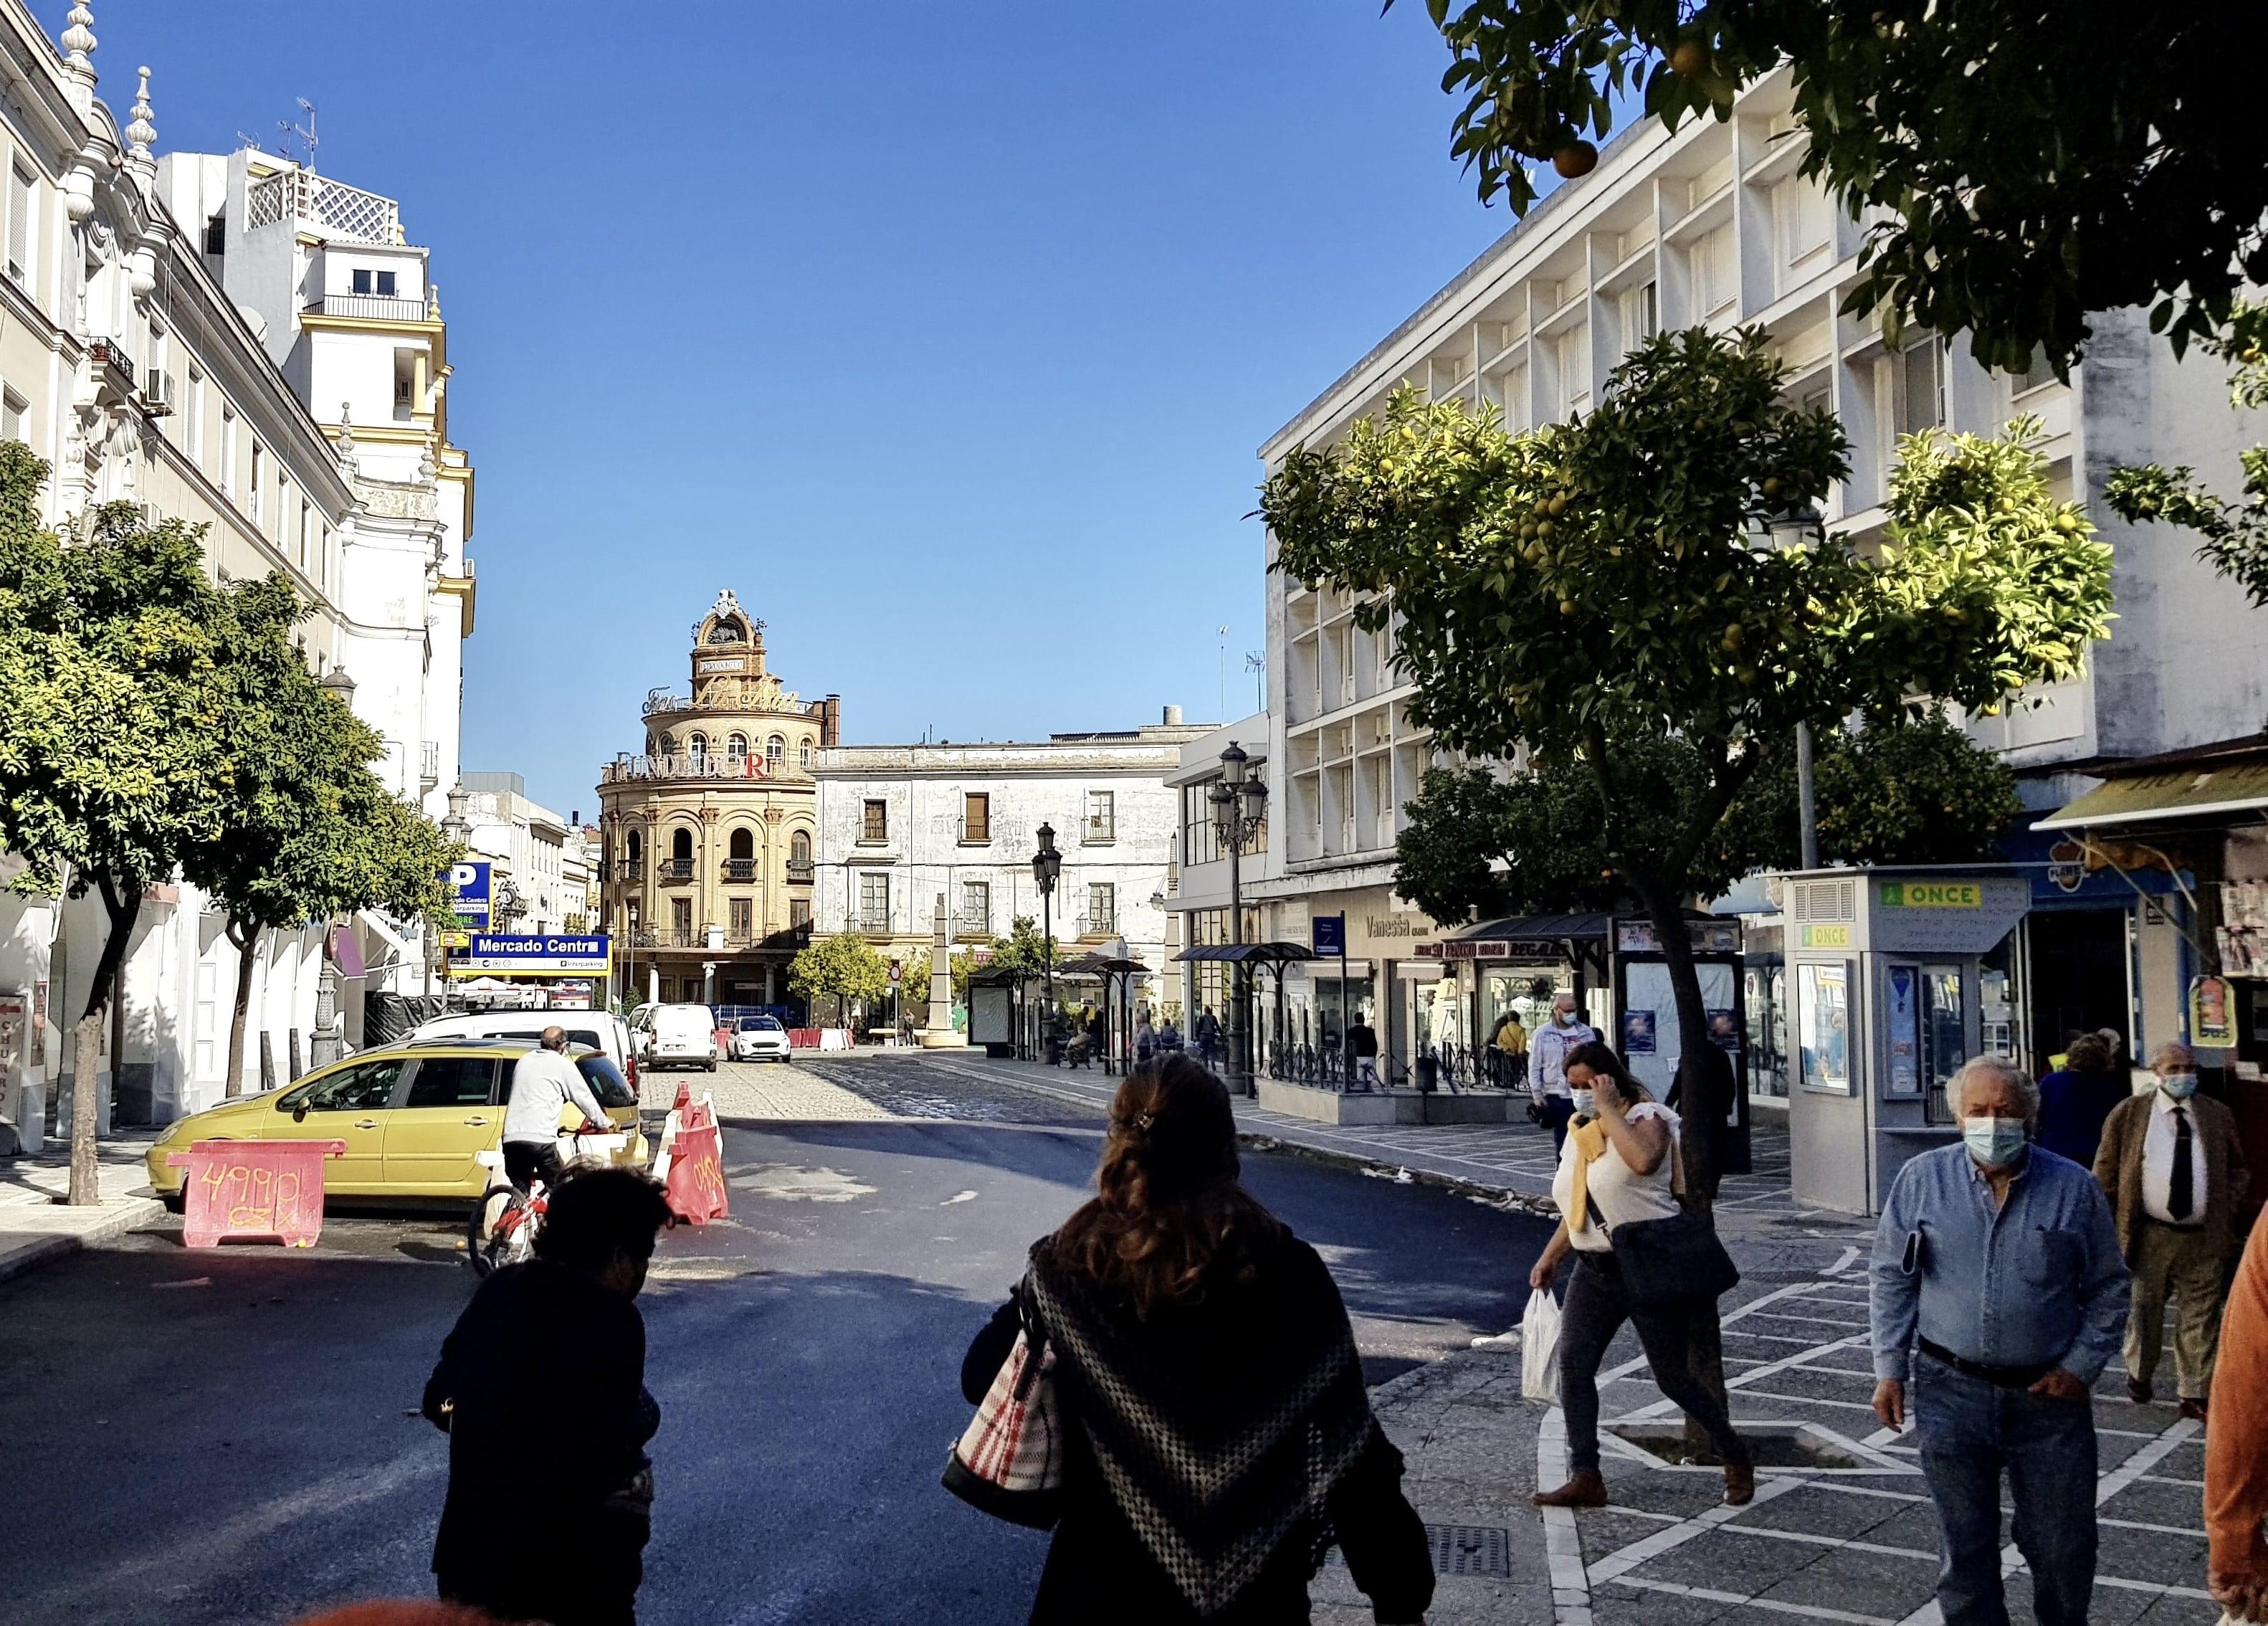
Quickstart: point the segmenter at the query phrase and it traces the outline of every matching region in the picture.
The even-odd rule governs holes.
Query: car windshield
[[[613,1062],[603,1055],[595,1054],[577,1058],[577,1066],[602,1106],[609,1109],[637,1106],[637,1098]]]
[[[778,1030],[778,1024],[772,1019],[765,1017],[750,1017],[741,1019],[739,1024],[739,1032],[768,1032]]]

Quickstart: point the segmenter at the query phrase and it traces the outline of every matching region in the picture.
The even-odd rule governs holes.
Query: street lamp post
[[[1051,900],[1060,872],[1062,857],[1055,844],[1055,831],[1044,821],[1035,832],[1038,846],[1031,862],[1034,879],[1042,898],[1044,950],[1043,973],[1045,988],[1041,1036],[1042,1053],[1053,1061],[1048,1047],[1055,1031],[1056,1016],[1052,972],[1055,949],[1052,936]]]
[[[1230,909],[1232,945],[1241,947],[1245,943],[1241,901],[1241,858],[1247,846],[1255,841],[1264,822],[1268,789],[1262,775],[1248,769],[1249,756],[1233,740],[1221,754],[1222,776],[1209,794],[1217,835],[1230,859]],[[1241,960],[1232,963],[1232,984],[1230,1044],[1232,1072],[1243,1093],[1257,1096],[1250,1047],[1249,980]]]
[[[1815,508],[1750,514],[1762,541],[1759,552],[1823,546],[1826,541],[1824,519]],[[1800,864],[1805,871],[1819,868],[1815,792],[1813,739],[1808,722],[1796,724],[1795,744],[1799,809]]]

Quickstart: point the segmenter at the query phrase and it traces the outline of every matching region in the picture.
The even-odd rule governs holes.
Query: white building
[[[1127,731],[1059,734],[1034,742],[831,747],[818,753],[817,931],[861,931],[887,956],[901,959],[932,944],[937,899],[946,899],[952,942],[973,946],[1008,934],[1016,917],[1043,916],[1031,867],[1041,825],[1051,826],[1063,864],[1049,913],[1065,956],[1119,940],[1154,974],[1147,997],[1178,999],[1178,976],[1160,981],[1179,943],[1167,901],[1176,837],[1177,797],[1164,785],[1186,742],[1204,731],[1181,724],[1178,707],[1166,708],[1163,723]]]
[[[600,826],[579,823],[579,809],[570,813],[569,828],[562,855],[563,931],[571,934],[598,930],[601,920],[600,863],[602,836]]]
[[[60,526],[96,503],[122,499],[206,528],[206,563],[217,578],[284,573],[312,608],[299,636],[309,665],[387,739],[389,782],[406,797],[426,797],[454,777],[458,642],[470,629],[469,470],[447,442],[437,380],[446,377],[442,335],[431,304],[414,324],[330,308],[328,276],[350,237],[405,254],[389,201],[305,177],[273,222],[260,215],[262,184],[292,167],[254,156],[159,158],[148,73],[141,75],[124,120],[95,94],[97,41],[88,5],[72,5],[61,41],[50,41],[21,0],[0,0],[0,33],[11,66],[1,108],[0,437],[22,440],[53,465],[42,518]],[[99,1118],[162,1121],[215,1100],[223,1088],[238,960],[217,912],[194,887],[158,887],[144,901],[101,1058]],[[33,1015],[13,1054],[0,1056],[0,1110],[31,1144],[68,1115],[67,1028],[85,1003],[106,924],[97,901],[37,902],[0,894],[0,1001],[16,995]],[[247,1074],[256,1080],[263,1054],[280,1072],[313,1055],[328,934],[319,927],[267,934],[251,988]],[[345,1042],[357,1041],[362,990],[423,986],[424,945],[401,924],[366,915],[352,923],[337,991]],[[413,380],[407,423],[391,416],[399,394],[372,392],[371,431],[360,429],[364,388],[319,358],[320,342],[426,350],[432,364]],[[311,416],[308,393],[352,407],[364,444],[326,431],[337,409]]]
[[[2169,751],[2251,732],[2268,709],[2268,637],[2242,594],[2193,557],[2193,539],[2165,527],[2127,528],[2102,504],[2102,482],[2117,462],[2180,461],[2228,482],[2240,448],[2268,435],[2261,416],[2232,413],[2220,364],[2202,356],[2178,364],[2137,311],[2098,316],[2095,343],[2067,386],[2043,370],[2018,378],[1992,372],[1929,335],[1886,344],[1877,323],[1837,313],[1858,272],[1859,229],[1796,171],[1804,152],[1784,71],[1746,92],[1729,121],[1694,121],[1675,134],[1642,119],[1608,148],[1592,175],[1561,187],[1265,442],[1258,455],[1270,475],[1294,447],[1329,445],[1405,383],[1430,398],[1495,406],[1515,431],[1587,411],[1627,347],[1661,327],[1761,325],[1793,373],[1790,398],[1833,408],[1853,442],[1851,477],[1830,497],[1828,519],[1863,548],[1879,536],[1896,434],[1934,428],[1992,431],[2019,412],[2040,416],[2058,495],[2083,501],[2116,551],[2117,622],[2082,675],[1973,728],[2023,776],[2028,804],[2049,810],[2087,784],[2088,762]],[[1273,813],[1270,873],[1247,892],[1265,908],[1266,936],[1306,940],[1311,915],[1347,913],[1351,974],[1374,1004],[1381,1040],[1405,1062],[1431,1034],[1437,962],[1417,952],[1440,934],[1391,896],[1394,842],[1435,749],[1409,716],[1410,690],[1390,666],[1390,642],[1354,627],[1352,599],[1268,574],[1269,770]],[[2066,898],[2043,885],[2033,920],[1993,975],[2021,1048],[2044,1056],[2068,1026],[2117,1026],[2138,1048],[2176,1034],[2190,960],[2165,877],[2138,876],[2147,902],[2107,875]],[[1508,967],[1463,1019],[1484,1035],[1526,981]]]
[[[579,843],[580,833],[566,818],[526,797],[524,776],[515,772],[468,772],[461,774],[461,815],[468,832],[464,841],[475,857],[491,862],[491,908],[498,910],[497,930],[536,936],[568,931],[567,916],[586,912],[587,873],[570,885],[566,852],[571,833]]]

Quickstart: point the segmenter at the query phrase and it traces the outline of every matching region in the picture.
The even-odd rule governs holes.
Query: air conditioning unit
[[[150,416],[169,416],[174,410],[175,389],[173,378],[169,372],[153,369],[146,374],[143,381],[142,391],[144,410]]]

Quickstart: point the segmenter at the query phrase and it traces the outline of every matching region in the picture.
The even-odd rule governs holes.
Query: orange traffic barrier
[[[323,1160],[346,1153],[343,1139],[252,1141],[204,1140],[167,1156],[168,1166],[184,1167],[184,1242],[190,1247],[210,1247],[229,1240],[272,1240],[289,1247],[311,1247],[320,1237],[324,1209]]]
[[[665,1181],[665,1197],[672,1210],[681,1218],[698,1225],[729,1213],[729,1203],[721,1160],[721,1129],[712,1122],[697,1129],[680,1126],[672,1144],[672,1158]]]

